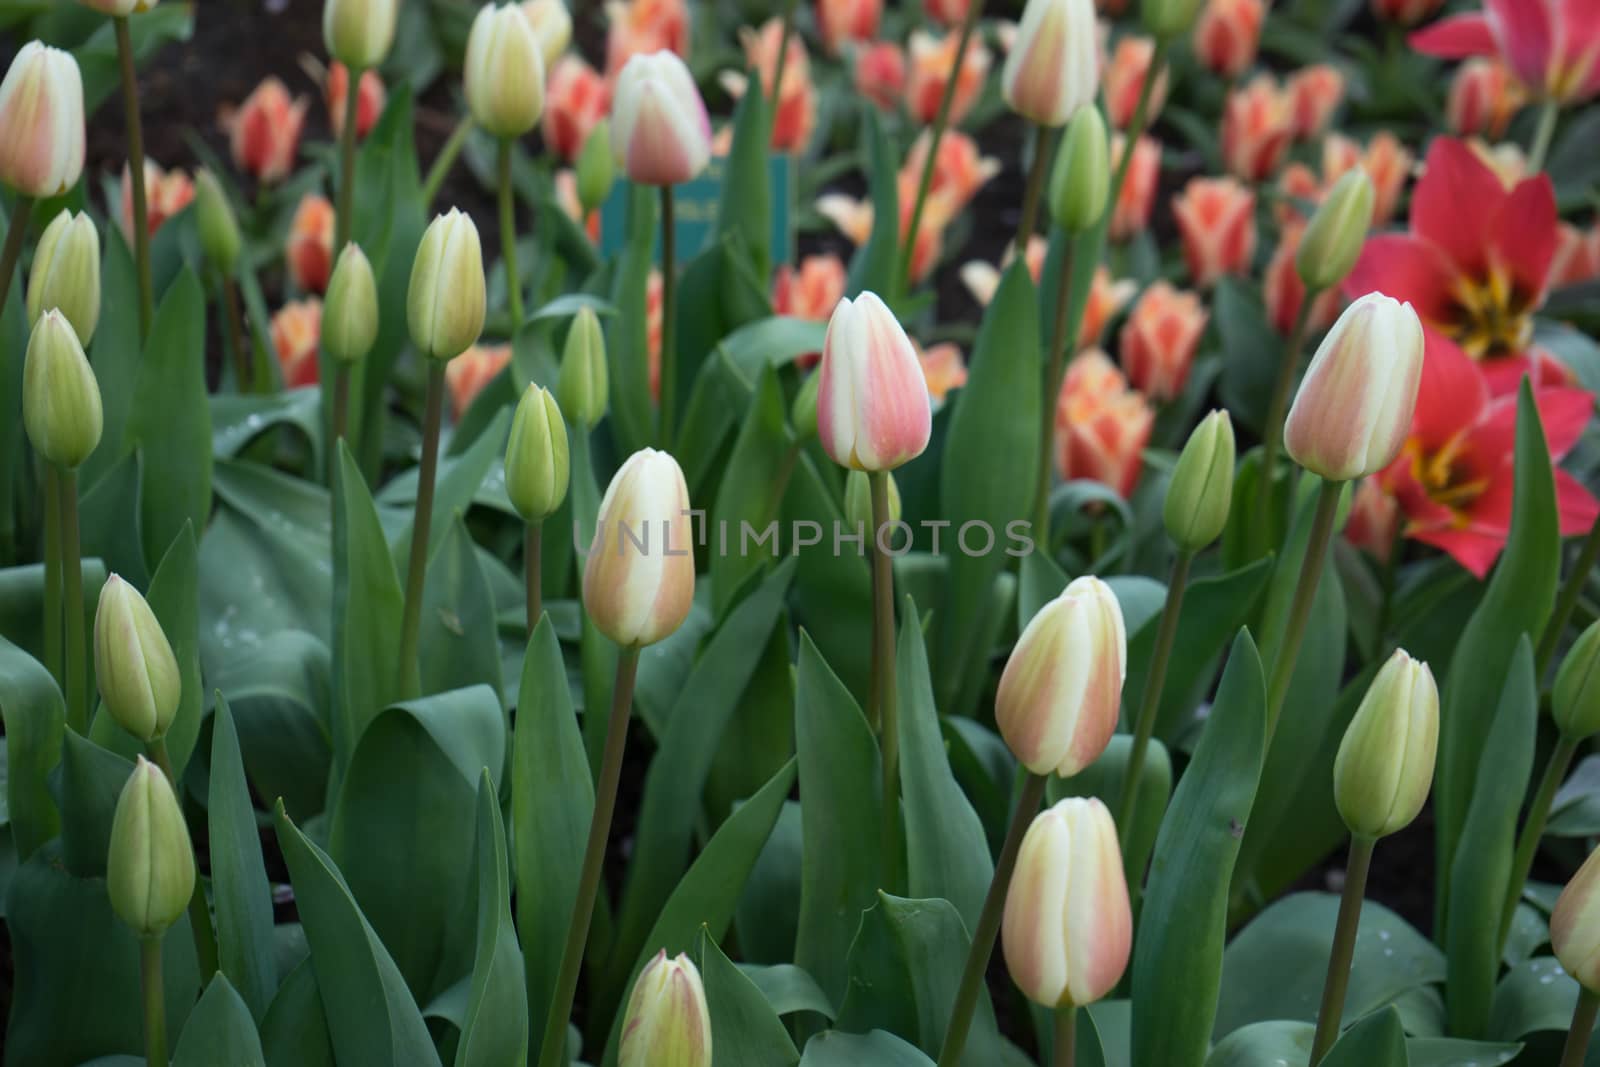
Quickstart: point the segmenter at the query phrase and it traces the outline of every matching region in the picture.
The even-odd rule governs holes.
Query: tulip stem
[[[1550,754],[1517,843],[1500,924],[1496,958],[1502,953],[1512,927],[1517,907],[1545,828],[1554,796],[1562,782],[1580,741],[1563,734]]]
[[[338,444],[347,436],[350,383],[351,372],[348,365],[342,361],[334,361],[332,428],[332,437],[327,456],[327,482],[331,494],[335,489],[339,463],[339,453]],[[330,502],[332,509],[337,510],[337,498],[332,498]]]
[[[1344,1007],[1356,937],[1358,932],[1366,882],[1377,838],[1356,835],[1352,836],[1343,890],[1310,1060],[1310,1067],[1316,1067],[1334,1043],[1339,1033]]]
[[[1137,807],[1139,783],[1144,769],[1146,752],[1153,732],[1185,594],[1192,554],[1188,549],[1179,549],[1173,564],[1163,611],[1158,629],[1150,667],[1141,698],[1129,760],[1125,768],[1116,824],[1120,828],[1124,858],[1132,858],[1128,846]],[[1128,884],[1136,886],[1142,882],[1141,873],[1129,870]]]
[[[78,508],[77,474],[75,470],[58,466],[61,537],[63,564],[63,604],[66,638],[64,664],[67,725],[81,735],[87,736],[86,647]]]
[[[1037,813],[1044,796],[1047,779],[1042,775],[1026,772],[1023,787],[1009,824],[984,901],[967,957],[938,1060],[938,1067],[953,1067],[960,1062],[980,992],[1003,916],[1005,902],[1023,837]]]
[[[428,211],[439,192],[444,181],[453,167],[474,127],[470,113],[461,117],[430,167],[422,187],[421,194],[424,211]]]
[[[1581,1067],[1585,1062],[1597,1014],[1600,1010],[1600,995],[1581,987],[1561,1061],[1559,1067]]]
[[[498,201],[502,258],[505,269],[509,308],[512,320],[512,338],[523,323],[524,306],[516,254],[516,231],[512,176],[513,150],[513,138],[504,138],[500,141],[498,167]]]
[[[909,291],[917,237],[931,187],[940,144],[948,125],[961,70],[984,6],[984,0],[972,0],[961,27],[955,58],[943,89],[930,136],[927,154],[922,167],[908,227],[902,238],[902,246],[894,280],[899,295]]]
[[[1069,323],[1071,277],[1075,264],[1070,256],[1071,240],[1059,268],[1051,338],[1041,406],[1037,462],[1033,537],[1041,550],[1050,557],[1051,551],[1049,494],[1051,486],[1057,404],[1065,371],[1067,339],[1072,328]]]
[[[1041,124],[1034,124],[1033,157],[1027,175],[1019,225],[1013,247],[1013,256],[1020,258],[1025,258],[1029,241],[1035,232],[1039,205],[1048,163],[1054,143],[1054,130]]]
[[[17,196],[12,212],[7,222],[7,231],[3,247],[0,251],[0,300],[8,297],[12,278],[20,258],[35,200],[25,196]]]
[[[893,532],[889,500],[889,474],[886,470],[869,472],[873,518],[873,540],[872,551],[874,607],[873,658],[878,660],[880,744],[882,759],[883,791],[881,841],[886,883],[892,893],[898,891],[901,877],[900,847],[898,710],[893,599],[894,589],[891,558],[887,549],[892,543]]]
[[[660,386],[660,421],[662,448],[672,448],[676,411],[676,346],[675,341],[676,319],[676,277],[675,226],[673,188],[669,183],[660,186],[662,307],[659,378]]]
[[[197,875],[188,906],[188,911],[199,970],[203,974],[214,974],[218,968],[218,949],[203,881],[198,875],[198,857],[195,858]],[[164,736],[158,736],[146,743],[146,751],[149,758],[163,774],[181,803],[183,793],[172,763]]]
[[[524,540],[526,609],[526,620],[530,637],[542,614],[542,521],[533,521],[525,524]]]
[[[218,273],[226,316],[229,339],[233,355],[237,391],[240,395],[253,391],[253,350],[247,349],[243,330],[237,283],[233,277],[219,268]]]
[[[141,342],[148,334],[152,318],[153,300],[144,151],[135,62],[128,16],[113,17],[118,52],[125,111],[134,244],[139,296],[139,325]]]
[[[537,1063],[539,1067],[564,1067],[568,1024],[592,917],[615,805],[631,711],[639,648],[631,645],[620,650],[602,764],[577,896]]]
[[[1271,396],[1266,420],[1263,430],[1262,453],[1255,493],[1255,514],[1251,529],[1253,541],[1259,535],[1258,544],[1271,544],[1271,533],[1268,527],[1276,462],[1281,446],[1289,398],[1298,372],[1299,360],[1309,322],[1310,311],[1321,290],[1307,287],[1286,342]]]
[[[1054,1067],[1074,1067],[1076,1047],[1076,1022],[1078,1009],[1076,1005],[1069,1004],[1054,1010],[1054,1046],[1053,1061]]]
[[[1266,739],[1269,748],[1292,678],[1300,647],[1320,580],[1344,482],[1322,479],[1314,517],[1291,607],[1269,685]]]
[[[420,673],[416,662],[422,601],[431,525],[443,401],[445,360],[430,360],[424,421],[424,432],[403,612],[399,664],[401,693],[415,696],[420,690]]]
[[[1553,138],[1559,116],[1560,102],[1553,98],[1545,101],[1540,112],[1538,122],[1528,158],[1528,168],[1530,173],[1535,173],[1543,169]]]
[[[335,234],[333,253],[335,259],[351,239],[353,228],[353,201],[360,80],[364,71],[349,67],[341,128],[339,136],[339,161],[340,173],[335,216]]]
[[[63,559],[61,535],[60,477],[55,464],[43,463],[42,480],[44,523],[44,553],[43,644],[45,665],[59,686],[64,686],[63,659]]]
[[[166,1067],[169,1063],[167,1045],[162,957],[162,934],[140,938],[141,983],[144,1018],[145,1061],[148,1067]]]
[[[1597,520],[1586,538],[1574,567],[1568,576],[1555,603],[1552,613],[1539,642],[1536,659],[1536,677],[1542,678],[1553,658],[1559,642],[1600,554],[1600,520]]]

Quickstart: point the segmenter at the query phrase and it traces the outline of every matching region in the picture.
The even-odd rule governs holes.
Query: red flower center
[[[1452,315],[1438,326],[1475,360],[1519,355],[1526,350],[1533,333],[1532,312],[1536,302],[1534,295],[1520,290],[1506,271],[1491,267],[1486,278],[1474,279],[1463,277],[1458,280],[1451,295]]]

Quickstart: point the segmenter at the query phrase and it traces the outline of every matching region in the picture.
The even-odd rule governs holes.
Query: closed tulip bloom
[[[1344,280],[1356,263],[1364,243],[1373,212],[1375,192],[1372,182],[1363,169],[1357,166],[1344,174],[1334,185],[1317,209],[1299,244],[1295,262],[1297,272],[1306,285],[1320,289],[1331,288]]]
[[[931,409],[923,371],[914,347],[892,312],[875,293],[863,292],[855,300],[841,299],[828,324],[819,376],[818,433],[827,454],[845,468],[869,471],[892,470],[924,452],[931,434]]]
[[[1002,947],[1010,976],[1030,1000],[1048,1008],[1079,1007],[1098,1001],[1116,986],[1127,966],[1131,948],[1132,915],[1116,827],[1108,809],[1097,797],[1064,799],[1035,818],[1023,838],[1005,904],[1002,923]]]
[[[1070,233],[1079,233],[1098,223],[1104,214],[1111,180],[1108,137],[1104,121],[1096,107],[1089,105],[1079,108],[1068,126],[1050,176],[1049,205],[1054,220]]]
[[[210,171],[202,170],[197,173],[194,183],[197,227],[201,246],[207,258],[229,277],[233,275],[242,246],[242,239],[234,213],[220,184]]]
[[[1062,126],[1075,111],[1093,102],[1098,82],[1099,49],[1093,0],[1029,0],[1024,10],[1016,40],[1009,53],[1002,72],[1002,91],[1005,101],[1015,112],[1043,126]]]
[[[1600,621],[1587,627],[1569,650],[1558,671],[1552,695],[1552,715],[1563,736],[1574,740],[1588,737],[1600,731]]]
[[[825,46],[830,53],[838,53],[847,42],[869,44],[876,40],[884,0],[816,0],[816,21]]]
[[[1181,395],[1187,382],[1195,353],[1208,321],[1208,313],[1196,293],[1179,290],[1164,281],[1157,281],[1147,288],[1135,304],[1119,334],[1119,354],[1130,384],[1159,401],[1171,401]]]
[[[575,165],[574,185],[579,208],[582,214],[590,216],[598,225],[597,213],[608,197],[615,181],[616,160],[611,147],[609,121],[602,118],[594,126],[584,141]],[[595,237],[599,232],[596,224]]]
[[[322,305],[319,299],[312,297],[287,303],[272,316],[269,331],[285,386],[290,389],[318,383],[320,374],[318,359],[322,314]]]
[[[1255,197],[1251,190],[1233,178],[1195,177],[1188,182],[1179,196],[1174,198],[1172,208],[1182,241],[1184,256],[1194,284],[1202,289],[1211,286],[1224,275],[1246,273],[1256,246]]]
[[[175,793],[160,769],[140,756],[118,799],[111,827],[106,877],[108,893],[113,910],[140,937],[159,936],[185,913],[194,890],[196,874],[190,838]]]
[[[564,0],[523,0],[520,7],[538,43],[545,70],[550,70],[571,42],[573,23]]]
[[[1169,40],[1187,32],[1196,20],[1203,0],[1141,0],[1140,13],[1145,29],[1158,38]]]
[[[1347,480],[1372,474],[1386,467],[1398,454],[1410,429],[1420,380],[1424,346],[1421,323],[1410,305],[1373,291],[1350,305],[1335,323],[1316,352],[1296,395],[1285,425],[1284,442],[1287,453],[1303,467],[1329,480]]]
[[[598,629],[619,645],[637,647],[652,644],[677,631],[692,605],[695,580],[688,493],[682,469],[670,454],[647,448],[633,454],[615,474],[600,504],[595,536],[586,561],[582,584],[585,610]]]
[[[486,312],[486,288],[480,240],[472,218],[454,208],[447,213],[436,217],[424,233],[416,255],[408,290],[408,325],[413,342],[428,358],[449,360],[470,348],[480,337]]]
[[[36,324],[45,311],[55,307],[65,316],[81,342],[87,343],[93,337],[100,311],[100,252],[98,235],[93,222],[86,213],[72,214],[71,210],[62,210],[46,228],[36,249],[27,287],[27,311],[30,325]]]
[[[1060,595],[1040,609],[1021,634],[1004,669],[995,698],[995,715],[1001,734],[1016,758],[1034,774],[1075,775],[1101,755],[1117,725],[1126,661],[1126,634],[1121,608],[1109,586],[1091,575],[1074,579]]]
[[[303,97],[290,97],[287,87],[277,76],[269,76],[258,85],[230,119],[230,150],[235,163],[240,169],[266,183],[281,181],[292,171],[296,157],[308,103]]]
[[[703,100],[685,63],[673,52],[661,51],[648,55],[636,55],[629,60],[619,76],[613,100],[611,131],[613,154],[631,181],[650,185],[674,185],[696,177],[707,164],[711,150],[711,127]]]
[[[376,340],[379,328],[379,311],[376,281],[369,261],[359,246],[353,242],[345,245],[329,281],[321,325],[322,344],[334,360],[345,363],[357,363],[370,352]]]
[[[71,54],[31,40],[18,51],[0,86],[0,180],[27,198],[57,197],[77,184],[83,167],[85,152],[85,125],[82,79],[77,63]]]
[[[505,481],[509,498],[520,516],[528,523],[546,519],[559,508],[567,493],[569,476],[569,452],[565,421],[553,394],[530,382],[516,408],[505,457]]]
[[[1268,321],[1279,334],[1286,338],[1292,334],[1308,290],[1296,266],[1306,228],[1305,223],[1297,218],[1286,219],[1280,232],[1279,242],[1264,271],[1261,284],[1263,301]],[[1341,305],[1341,295],[1336,286],[1320,290],[1307,313],[1306,329],[1312,336],[1332,325]]]
[[[1235,471],[1236,444],[1230,418],[1226,410],[1215,410],[1202,420],[1188,439],[1175,467],[1164,503],[1163,518],[1169,536],[1181,549],[1191,552],[1199,551],[1221,535],[1230,511]]]
[[[663,949],[646,965],[635,982],[625,1013],[618,1059],[619,1067],[712,1067],[712,1032],[705,992],[698,970],[684,953],[669,959]]]
[[[561,410],[584,430],[592,430],[606,413],[608,400],[608,374],[604,333],[593,307],[583,306],[578,312],[569,328],[556,388]]]
[[[1564,969],[1585,989],[1592,993],[1600,992],[1600,848],[1592,852],[1562,892],[1550,917],[1550,939],[1556,956]]]
[[[146,12],[156,6],[157,0],[79,0],[85,6],[112,17],[124,17],[134,14]]]
[[[26,352],[23,375],[23,420],[32,447],[47,460],[71,470],[77,467],[98,447],[103,427],[103,409],[97,380],[72,327],[61,311],[52,309],[44,313],[33,328]]]
[[[1194,52],[1203,64],[1211,70],[1228,78],[1236,77],[1249,67],[1255,58],[1265,15],[1264,0],[1208,0],[1195,25],[1194,38]]]
[[[178,710],[182,692],[181,673],[168,639],[145,599],[131,585],[113,573],[102,587],[94,622],[94,653],[96,678],[105,708],[123,729],[145,743],[165,735]]]
[[[492,3],[485,5],[474,20],[469,35],[464,63],[464,90],[473,119],[483,129],[498,138],[517,138],[535,128],[543,112],[545,81],[543,60],[539,42],[523,11],[513,3],[499,8]]]
[[[322,294],[328,285],[333,261],[333,244],[335,236],[335,212],[333,204],[325,197],[316,193],[307,193],[297,205],[285,246],[285,261],[288,273],[295,286],[302,292]]]
[[[1427,665],[1410,657],[1404,650],[1396,650],[1374,678],[1341,742],[1334,767],[1334,794],[1339,813],[1353,834],[1374,838],[1389,835],[1409,825],[1425,803],[1433,778],[1439,723],[1439,700],[1435,680]]]
[[[323,23],[324,42],[329,53],[334,59],[350,68],[362,70],[378,66],[387,57],[394,39],[400,0],[325,0]]]

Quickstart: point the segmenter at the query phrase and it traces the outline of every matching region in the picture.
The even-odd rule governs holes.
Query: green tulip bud
[[[242,241],[236,218],[225,193],[214,175],[208,169],[197,172],[195,183],[195,210],[200,243],[205,256],[227,276],[233,277],[240,253]]]
[[[358,245],[352,242],[345,246],[331,275],[324,303],[321,332],[323,346],[334,360],[344,363],[357,363],[370,352],[378,336],[379,318],[377,286],[370,263]]]
[[[436,217],[424,233],[415,258],[408,291],[408,323],[413,342],[427,358],[449,361],[472,346],[480,337],[486,312],[486,285],[479,234],[470,217],[454,208]]]
[[[559,508],[567,492],[569,476],[569,456],[566,426],[554,395],[536,385],[529,384],[516,408],[505,459],[505,482],[511,502],[526,522],[540,522]]]
[[[114,912],[141,937],[157,937],[185,913],[194,889],[196,874],[190,838],[176,796],[162,771],[141,756],[119,797],[113,819],[107,865],[107,889]]]
[[[1187,33],[1194,24],[1201,6],[1201,0],[1143,0],[1141,9],[1142,21],[1147,31],[1158,38],[1171,40]]]
[[[817,408],[821,377],[820,373],[813,372],[803,380],[791,408],[790,421],[795,433],[802,441],[816,437],[818,423]]]
[[[1181,550],[1195,552],[1207,546],[1221,534],[1229,516],[1235,471],[1235,440],[1229,415],[1225,410],[1213,410],[1192,432],[1178,460],[1166,494],[1163,516],[1168,535]]]
[[[330,56],[357,72],[379,66],[388,55],[395,35],[398,17],[399,0],[325,0],[323,23],[324,41]]]
[[[852,471],[848,472],[845,490],[845,519],[850,526],[862,528],[870,532],[875,530],[873,515],[870,480],[867,471]],[[902,502],[896,481],[890,472],[887,489],[889,514],[886,521],[898,522],[902,514]]]
[[[614,182],[616,163],[610,140],[609,120],[603,119],[596,123],[582,146],[575,165],[578,196],[585,214],[598,210],[609,196]]]
[[[669,959],[663,950],[644,967],[636,980],[626,1010],[618,1058],[619,1067],[712,1067],[712,1028],[705,993],[698,970],[685,954]]]
[[[73,214],[63,209],[46,228],[38,244],[30,273],[26,302],[29,325],[35,325],[46,311],[56,308],[64,315],[83,344],[92,338],[98,321],[101,296],[99,239],[94,224],[86,213]]]
[[[1088,105],[1079,108],[1066,128],[1051,175],[1049,201],[1052,214],[1056,222],[1070,233],[1082,232],[1099,222],[1105,211],[1111,178],[1107,134],[1104,120],[1096,106]]]
[[[1439,722],[1439,698],[1433,675],[1426,664],[1413,659],[1403,650],[1397,650],[1380,670],[1363,699],[1341,743],[1334,767],[1334,795],[1341,816],[1352,834],[1373,838],[1390,835],[1411,823],[1425,803],[1433,778]]]
[[[1333,186],[1316,210],[1302,238],[1296,254],[1295,266],[1301,280],[1310,289],[1323,290],[1339,284],[1352,270],[1361,251],[1371,222],[1375,195],[1374,186],[1364,170],[1358,166],[1345,173]]]
[[[464,92],[475,124],[499,139],[513,139],[524,135],[538,125],[544,106],[545,71],[541,45],[527,17],[515,3],[497,8],[492,0],[480,10],[469,31],[463,69]]]
[[[1583,631],[1568,652],[1557,674],[1552,695],[1552,713],[1554,719],[1564,738],[1579,740],[1600,732],[1600,622],[1595,622]]]
[[[573,420],[573,424],[587,431],[593,429],[605,415],[608,403],[608,374],[605,338],[598,316],[592,307],[586,305],[580,308],[569,328],[556,388],[561,410]]]
[[[105,708],[123,729],[145,743],[166,735],[181,702],[182,678],[172,648],[158,620],[138,590],[113,573],[101,589],[94,624],[95,672]]]
[[[47,460],[69,470],[77,467],[97,448],[103,429],[102,403],[97,380],[71,325],[59,310],[47,310],[34,326],[25,357],[23,388],[23,415],[27,435],[35,450]]]

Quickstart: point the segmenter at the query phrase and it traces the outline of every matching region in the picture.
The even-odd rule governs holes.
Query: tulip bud
[[[408,289],[408,324],[413,341],[428,358],[449,360],[470,348],[480,337],[486,312],[485,278],[479,235],[470,217],[454,208],[435,218],[424,233],[416,255]]]
[[[790,422],[797,437],[803,441],[818,436],[818,402],[821,377],[821,373],[812,373],[803,380],[790,410]]]
[[[1600,992],[1600,891],[1600,848],[1591,853],[1560,895],[1552,912],[1549,927],[1551,944],[1562,967],[1586,990],[1592,993]]]
[[[568,439],[562,413],[550,392],[530,382],[516,408],[505,458],[505,482],[512,504],[527,523],[542,521],[558,509],[567,493],[569,474]]]
[[[323,24],[324,41],[330,55],[351,70],[363,71],[380,65],[389,53],[395,35],[399,0],[325,0]]]
[[[1583,631],[1568,652],[1557,673],[1552,696],[1552,713],[1554,719],[1564,738],[1578,740],[1600,732],[1600,622],[1595,622]]]
[[[91,340],[96,327],[100,310],[100,252],[98,235],[93,222],[86,213],[72,214],[70,210],[62,210],[45,230],[36,249],[27,290],[27,311],[30,325],[36,324],[45,311],[55,307],[67,320],[82,343]]]
[[[321,341],[331,358],[342,363],[357,363],[370,352],[378,336],[379,318],[377,286],[369,261],[357,244],[351,242],[346,245],[338,260],[329,282],[323,309]]]
[[[1284,427],[1285,450],[1300,465],[1326,479],[1342,482],[1383,470],[1399,453],[1410,430],[1420,379],[1425,341],[1420,322],[1410,304],[1400,302],[1374,291],[1353,302],[1339,317],[1317,350],[1300,385]]]
[[[215,176],[206,170],[199,170],[195,180],[196,219],[200,242],[205,256],[227,276],[232,276],[241,250],[241,236],[232,208]]]
[[[608,369],[604,334],[597,314],[591,306],[583,306],[578,312],[569,328],[556,388],[561,410],[584,430],[592,430],[606,414],[608,399]]]
[[[1013,982],[1034,1002],[1050,1008],[1088,1005],[1112,991],[1125,971],[1131,950],[1132,916],[1116,827],[1108,808],[1097,798],[1069,797],[1036,816],[1023,837],[1002,916],[1002,948]]]
[[[192,848],[186,825],[173,789],[160,769],[140,756],[118,799],[111,828],[107,867],[107,889],[113,911],[141,937],[159,936],[185,913],[194,889],[196,874]]]
[[[1145,29],[1154,36],[1169,40],[1187,33],[1197,18],[1203,0],[1142,0],[1141,15]]]
[[[85,6],[111,17],[126,17],[130,15],[147,12],[156,6],[157,0],[79,0]]]
[[[544,68],[549,71],[571,42],[573,24],[571,16],[563,0],[523,0],[520,8],[530,27],[538,44]]]
[[[871,493],[870,476],[863,471],[850,471],[847,476],[844,499],[844,511],[846,522],[853,528],[859,527],[876,536]],[[885,520],[891,523],[900,521],[902,514],[902,502],[897,482],[890,473],[887,477],[888,515]]]
[[[663,50],[652,54],[636,54],[628,60],[617,81],[612,107],[611,140],[613,155],[633,182],[650,185],[670,185],[684,182],[700,173],[708,162],[711,149],[711,128],[705,105],[686,65],[675,53]]]
[[[1106,129],[1100,111],[1091,105],[1079,108],[1068,126],[1052,170],[1049,195],[1050,208],[1055,221],[1069,232],[1081,232],[1096,224],[1104,214],[1111,180]]]
[[[68,469],[76,468],[98,447],[103,427],[102,403],[97,380],[71,325],[60,311],[53,309],[46,311],[34,326],[25,356],[23,391],[23,420],[31,445],[47,460]]]
[[[612,150],[609,120],[601,119],[595,125],[584,142],[575,165],[576,186],[580,205],[586,215],[599,209],[609,196],[615,177],[615,157]]]
[[[1060,127],[1076,111],[1093,102],[1098,86],[1099,47],[1093,0],[1030,0],[1025,6],[1015,42],[1011,48],[1002,72],[1002,93],[1007,104],[1017,113],[1041,126]]]
[[[1425,803],[1432,781],[1439,724],[1439,701],[1435,680],[1427,664],[1411,658],[1404,650],[1396,650],[1374,678],[1341,742],[1334,768],[1335,803],[1347,827],[1356,835],[1374,838],[1394,833],[1411,823]]]
[[[520,137],[537,126],[544,107],[544,64],[538,39],[521,9],[514,4],[497,8],[491,2],[482,8],[471,26],[464,61],[464,91],[474,121],[487,132],[501,139]]]
[[[700,975],[692,962],[683,953],[670,960],[663,949],[644,967],[636,981],[625,1013],[618,1061],[620,1067],[712,1067],[712,1034],[708,1007]]]
[[[123,729],[145,743],[166,734],[181,702],[182,680],[178,664],[164,631],[144,598],[128,583],[113,573],[101,589],[94,622],[94,649],[96,677],[105,708]]]
[[[1100,757],[1117,726],[1126,660],[1126,633],[1121,607],[1109,586],[1091,575],[1073,580],[1060,595],[1040,609],[1021,634],[1002,673],[994,704],[998,728],[1014,756],[1033,773],[1072,776]]]
[[[1180,455],[1167,491],[1163,515],[1168,535],[1179,548],[1188,552],[1199,551],[1220,536],[1229,515],[1234,481],[1235,441],[1230,419],[1226,410],[1213,410],[1194,430]]]
[[[582,584],[585,610],[599,631],[623,647],[651,645],[678,630],[692,605],[695,579],[688,494],[682,469],[670,454],[647,448],[633,454],[615,474],[600,504],[595,536],[586,561]]]
[[[31,40],[20,48],[0,85],[0,180],[26,197],[42,198],[60,195],[77,184],[82,171],[85,152],[85,126],[82,80],[77,63],[71,54]]]
[[[817,424],[823,447],[835,462],[850,469],[871,471],[892,470],[923,453],[931,433],[931,408],[924,375],[916,350],[893,314],[877,295],[867,290],[853,300],[841,299],[829,320],[818,378]]]
[[[1374,186],[1363,168],[1357,166],[1344,174],[1333,186],[1316,210],[1301,240],[1295,260],[1295,267],[1303,283],[1310,289],[1326,290],[1342,282],[1354,266],[1363,246],[1372,215],[1375,195]]]

